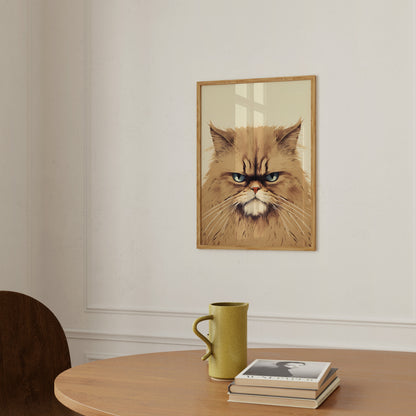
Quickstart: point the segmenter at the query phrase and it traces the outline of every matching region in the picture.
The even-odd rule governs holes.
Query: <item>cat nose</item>
[[[254,194],[256,194],[259,190],[261,187],[261,185],[259,181],[255,180],[250,183],[250,189],[253,190]]]

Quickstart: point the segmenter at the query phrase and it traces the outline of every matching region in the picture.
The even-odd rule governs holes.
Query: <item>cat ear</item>
[[[302,126],[302,120],[300,119],[297,123],[290,127],[286,128],[279,127],[275,132],[276,134],[276,140],[278,144],[282,149],[289,153],[294,153],[296,149],[300,131]]]
[[[214,126],[211,121],[209,125],[211,135],[213,142],[216,154],[218,155],[229,150],[233,147],[234,143],[235,133],[233,129],[227,129],[226,131],[219,129]]]

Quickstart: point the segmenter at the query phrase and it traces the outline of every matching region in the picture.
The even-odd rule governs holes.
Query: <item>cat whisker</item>
[[[280,212],[280,217],[282,221],[283,226],[287,234],[289,234],[288,228],[286,222],[286,221],[283,215],[282,216],[282,212]]]
[[[311,215],[308,208],[302,208],[299,206],[286,199],[279,196],[277,196],[277,198],[279,201],[279,203],[284,204],[291,207],[293,209],[297,211],[301,214],[306,217],[311,217]]]
[[[217,221],[213,224],[211,226],[209,230],[207,230],[207,237],[210,238],[214,239],[221,230],[223,225],[225,225],[228,221],[234,210],[230,210],[230,211],[222,213],[222,214]]]
[[[204,216],[202,217],[207,218],[228,205],[230,202],[231,197],[229,197],[222,202],[212,207],[202,215]],[[231,201],[232,203],[232,200]]]
[[[281,219],[285,229],[289,234],[289,231],[287,225],[288,218],[287,217],[285,214],[285,209],[280,205],[276,203],[273,203],[272,205],[274,209],[278,211],[279,213],[279,218]]]
[[[291,212],[295,213],[299,216],[306,219],[310,219],[311,217],[312,216],[301,209],[300,208],[296,208],[296,206],[287,204],[287,203],[280,201],[280,203],[281,205],[286,207],[291,210]]]
[[[279,213],[279,215],[282,221],[282,223],[284,223],[287,234],[289,238],[296,242],[297,241],[297,237],[293,232],[288,229],[291,228],[286,223],[293,224],[293,221],[286,216],[285,215],[284,211],[280,210]],[[287,225],[287,227],[285,226]]]
[[[207,237],[209,237],[215,229],[215,225],[222,224],[224,220],[224,218],[228,217],[234,210],[229,208],[232,208],[236,206],[237,202],[228,201],[229,203],[228,205],[224,207],[218,212],[215,213],[215,215],[205,227],[205,231],[207,235]]]
[[[303,235],[305,235],[305,231],[303,229],[292,215],[290,211],[287,211],[287,213],[289,216],[294,222]]]
[[[205,228],[205,231],[209,236],[210,232],[210,228],[211,228],[215,225],[215,221],[220,220],[221,220],[222,216],[226,214],[228,212],[224,209],[222,210],[221,210],[217,213],[216,214],[204,228]]]
[[[223,233],[227,225],[229,220],[233,213],[233,210],[231,210],[228,214],[228,216],[227,214],[220,225],[218,226],[222,228],[216,232],[213,236],[213,239],[215,239],[218,234]]]
[[[294,208],[295,209],[299,210],[303,214],[306,216],[311,216],[311,209],[307,207],[302,208],[294,203],[290,201],[284,197],[277,195],[276,194],[276,198],[280,199],[279,200],[284,202],[288,204]]]
[[[282,222],[285,221],[284,218],[290,223],[294,224],[299,230],[303,235],[306,235],[305,231],[301,225],[298,222],[294,216],[292,212],[291,212],[285,207],[281,205],[278,205],[272,204],[277,207],[274,209],[279,209],[279,215],[281,216]],[[309,235],[310,229],[306,223],[298,217],[298,218],[304,225],[307,229]]]
[[[237,199],[237,195],[235,194],[225,199],[225,200],[218,204],[212,207],[206,212],[203,214],[203,218],[205,219],[212,215],[213,215],[220,210],[227,208],[230,205],[235,204]]]
[[[211,207],[207,212],[208,213],[213,210],[226,204],[234,197],[232,196],[230,196],[228,197],[219,203]]]
[[[291,214],[295,216],[308,230],[309,231],[311,231],[310,225],[305,222],[305,217],[298,212],[294,210],[293,209],[292,207],[288,206],[283,203],[279,203],[280,206]]]
[[[282,200],[278,200],[277,204],[288,211],[289,211],[305,224],[308,227],[307,223],[309,223],[311,218],[300,209],[296,210],[295,207],[287,204]]]
[[[277,196],[282,199],[288,203],[297,206],[295,203],[289,200],[285,197],[280,195]],[[306,207],[305,206],[305,210],[309,211],[310,213],[311,209],[307,207]]]

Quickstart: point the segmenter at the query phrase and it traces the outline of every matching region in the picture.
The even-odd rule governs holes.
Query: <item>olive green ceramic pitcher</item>
[[[193,328],[194,333],[206,343],[207,347],[207,353],[200,359],[204,360],[208,359],[208,372],[209,376],[215,379],[232,379],[246,367],[247,363],[247,319],[248,303],[224,302],[214,303],[209,305],[209,315],[203,316],[194,321]],[[202,335],[196,327],[203,320],[209,320],[209,339]]]

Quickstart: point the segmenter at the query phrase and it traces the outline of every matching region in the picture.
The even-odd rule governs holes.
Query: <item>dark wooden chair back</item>
[[[50,416],[77,415],[58,402],[54,395],[54,380],[57,375],[71,366],[68,344],[62,327],[52,312],[40,302],[24,294],[7,291],[0,291],[0,416]]]

